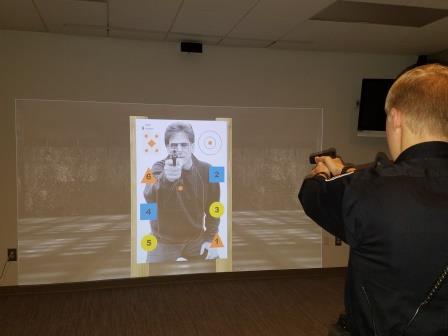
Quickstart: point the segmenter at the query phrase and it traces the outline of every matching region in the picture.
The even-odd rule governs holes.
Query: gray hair
[[[174,122],[167,126],[165,133],[165,145],[168,145],[170,139],[176,134],[182,132],[186,134],[191,144],[195,142],[195,137],[193,129],[191,125],[191,124],[183,122]]]

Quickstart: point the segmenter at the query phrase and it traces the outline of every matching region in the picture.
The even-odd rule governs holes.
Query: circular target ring
[[[199,139],[199,147],[202,152],[207,155],[214,155],[218,153],[221,149],[222,145],[222,141],[221,138],[217,132],[213,131],[207,131],[203,133],[202,133]]]

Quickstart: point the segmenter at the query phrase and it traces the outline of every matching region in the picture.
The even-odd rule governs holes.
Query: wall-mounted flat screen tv
[[[387,94],[395,79],[378,79],[364,78],[362,81],[361,95],[359,107],[358,122],[357,132],[359,136],[378,136],[380,137],[385,136],[385,128],[386,116],[384,107]]]

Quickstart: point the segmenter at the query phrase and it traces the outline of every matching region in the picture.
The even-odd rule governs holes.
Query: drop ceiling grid
[[[110,27],[120,30],[140,31],[167,33],[182,3],[182,0],[135,0],[131,1],[113,0],[109,0],[110,12]]]
[[[345,1],[356,2],[371,3],[375,4],[398,5],[429,8],[442,9],[448,9],[448,1],[444,0],[343,0]]]
[[[50,32],[61,33],[69,32],[68,33],[79,31],[88,33],[89,29],[93,32],[104,32],[105,36],[107,21],[107,6],[105,3],[88,1],[83,1],[67,0],[63,1],[57,0],[34,0],[42,17]]]
[[[362,50],[366,52],[402,53],[409,53],[424,54],[429,52],[427,51],[436,52],[440,47],[440,41],[428,38],[427,34],[423,33],[419,28],[368,24],[358,23],[349,23],[318,21],[306,21],[299,25],[287,36],[285,36],[285,41],[280,41],[276,47],[282,46],[282,42],[290,42],[304,40],[308,39],[308,46],[304,45],[305,49],[328,50],[333,50],[338,47],[347,51],[355,51]]]
[[[172,28],[171,33],[177,33],[211,36],[225,36],[242,17],[256,4],[257,0],[189,0],[184,2],[181,10]]]
[[[269,46],[270,45],[275,41],[271,40],[267,40],[249,39],[242,39],[226,37],[221,41],[220,41],[219,45],[225,46],[229,46],[238,47],[236,46],[245,47],[264,48]]]
[[[300,1],[294,0],[262,0],[257,5],[233,31],[228,36],[232,38],[247,39],[270,40],[275,41],[284,35],[300,22],[305,20],[335,1],[336,0],[304,0]]]
[[[424,7],[429,8],[444,9],[448,9],[448,1],[446,0],[407,0],[406,4],[407,6]]]
[[[369,3],[374,4],[393,5],[405,5],[411,0],[343,0],[341,1],[352,2]]]
[[[216,45],[221,41],[222,37],[220,36],[203,35],[193,34],[171,33],[169,33],[166,38],[167,41],[174,42],[184,41],[197,42],[201,42],[204,44],[212,45]]]
[[[0,0],[0,29],[11,29],[24,30],[43,31],[47,31],[35,8],[31,0]]]
[[[126,28],[117,28],[111,27],[109,33],[109,37],[114,37],[133,40],[139,40],[160,41],[164,41],[166,38],[166,32],[156,32],[141,30]]]
[[[266,47],[311,50],[426,54],[446,50],[448,38],[448,18],[444,18],[419,28],[411,28],[370,24],[323,22],[307,20],[313,15],[337,0],[158,0],[135,0],[127,2],[119,0],[109,0],[110,8],[110,36],[132,39],[163,40],[175,41],[186,39],[202,41],[206,44],[212,44],[254,47]],[[0,29],[45,31],[47,26],[49,32],[101,36],[106,36],[107,16],[107,3],[99,1],[61,0],[33,0],[39,11],[34,7],[32,0],[0,0]],[[353,2],[414,6],[443,9],[448,9],[448,0],[357,0]],[[167,35],[168,31],[172,25],[172,32]]]

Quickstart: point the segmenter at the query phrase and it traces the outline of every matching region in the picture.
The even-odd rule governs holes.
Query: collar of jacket
[[[199,162],[199,160],[194,156],[196,155],[192,154],[192,161],[193,165],[197,166]]]
[[[421,158],[448,158],[448,142],[440,141],[431,141],[429,142],[425,142],[414,145],[410,147],[403,151],[395,161],[395,163],[399,163],[410,159]]]

